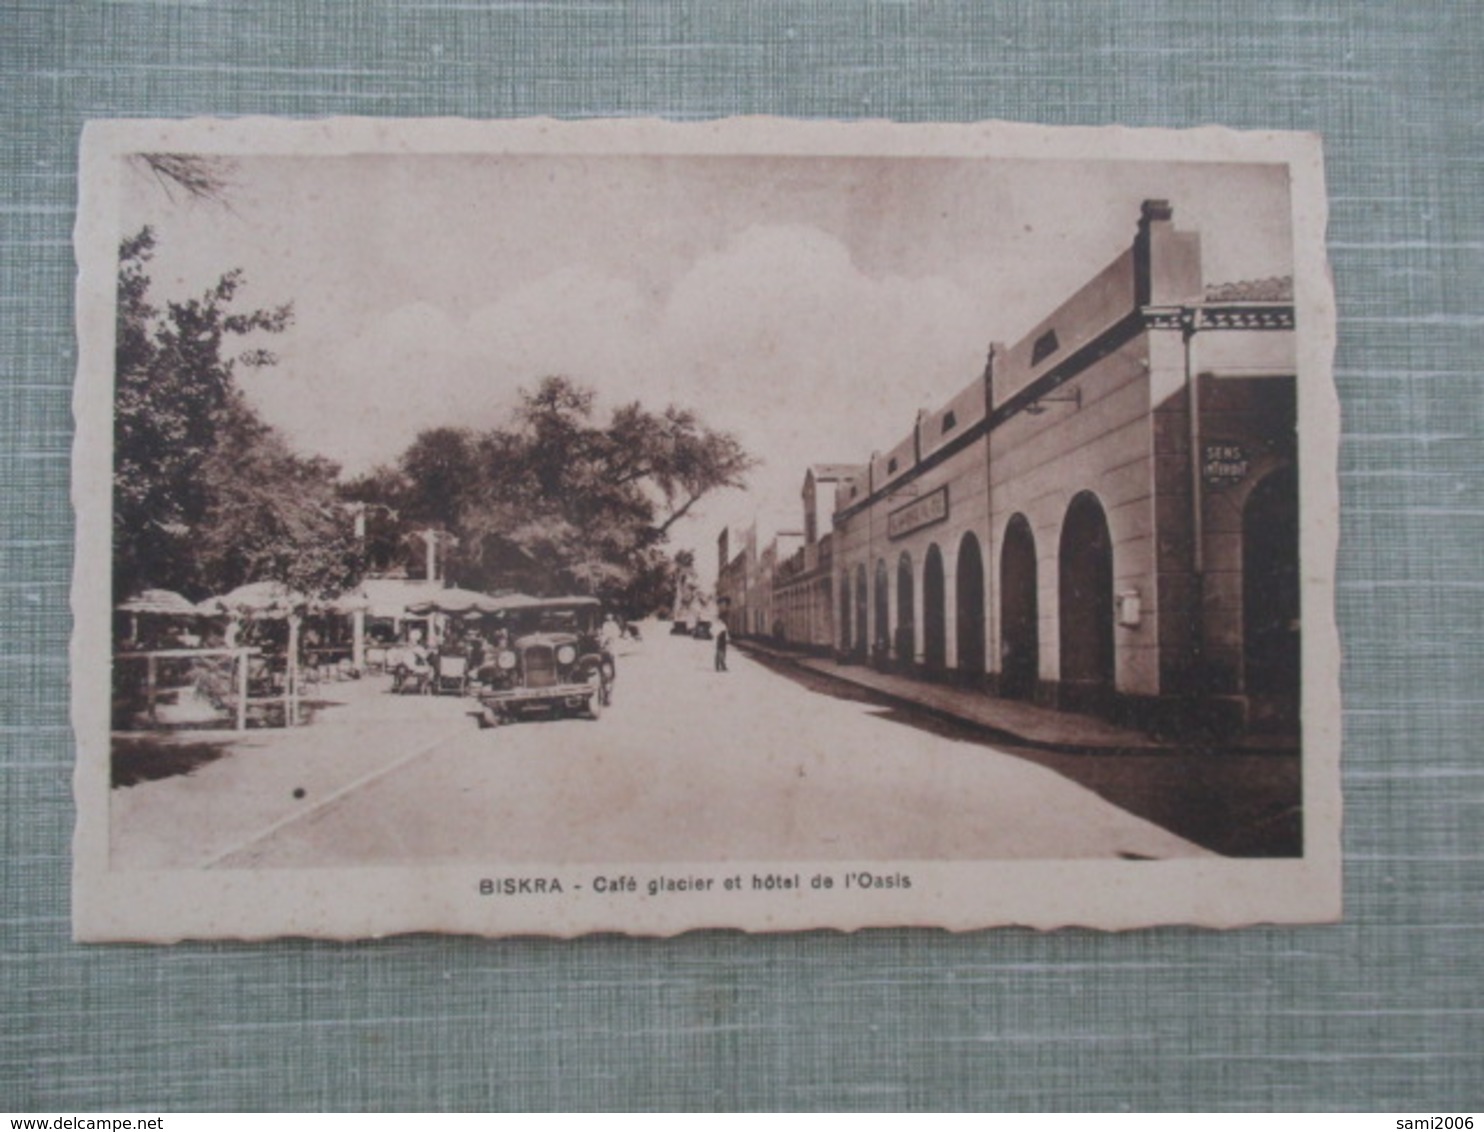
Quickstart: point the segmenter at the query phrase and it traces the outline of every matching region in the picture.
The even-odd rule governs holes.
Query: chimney
[[[1141,213],[1134,245],[1135,301],[1138,306],[1148,305],[1152,301],[1153,247],[1159,233],[1172,227],[1173,209],[1168,200],[1156,199],[1146,199],[1141,206]]]
[[[1178,231],[1173,224],[1173,208],[1168,200],[1151,199],[1143,202],[1137,234],[1133,243],[1136,304],[1140,306],[1180,304],[1200,301],[1203,293],[1200,239],[1199,233]]]

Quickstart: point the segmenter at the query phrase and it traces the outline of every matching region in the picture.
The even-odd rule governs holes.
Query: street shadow
[[[231,738],[176,741],[165,735],[143,735],[135,737],[117,737],[112,741],[111,758],[111,786],[120,788],[182,775],[188,775],[226,755],[232,742]]]
[[[1088,789],[1113,805],[1220,855],[1249,858],[1294,858],[1303,856],[1303,824],[1300,757],[1294,754],[1201,750],[1166,752],[1067,753],[1017,742],[1013,736],[931,711],[898,706],[862,686],[836,680],[811,669],[753,652],[750,659],[808,689],[838,700],[869,706],[875,718],[944,738],[978,745],[1040,765]]]

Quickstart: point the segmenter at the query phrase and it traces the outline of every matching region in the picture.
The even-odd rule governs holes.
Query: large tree
[[[351,516],[340,501],[335,484],[339,469],[330,461],[296,455],[277,433],[254,416],[239,414],[226,421],[202,470],[208,505],[197,533],[196,556],[202,581],[212,592],[225,592],[246,581],[273,580],[312,598],[331,597],[352,586],[360,577],[361,553]]]
[[[483,587],[595,593],[635,613],[648,612],[669,599],[674,572],[662,548],[672,528],[708,494],[726,487],[742,487],[754,462],[733,435],[709,428],[694,412],[672,406],[655,413],[636,402],[623,405],[601,421],[592,392],[563,377],[547,377],[533,390],[524,392],[508,426],[483,433],[447,428],[424,431],[402,456],[395,469],[381,469],[357,488],[380,490],[380,500],[398,508],[405,522],[447,529],[460,540],[452,571],[465,583]]]
[[[348,518],[338,510],[333,465],[297,457],[245,401],[235,379],[239,368],[269,366],[277,360],[261,341],[291,325],[292,307],[244,308],[239,301],[243,273],[231,270],[197,297],[155,305],[148,268],[156,243],[147,227],[121,244],[117,311],[114,491],[114,586],[119,596],[148,587],[166,587],[197,597],[253,580],[277,580],[308,592],[331,593],[353,580],[356,564]]]

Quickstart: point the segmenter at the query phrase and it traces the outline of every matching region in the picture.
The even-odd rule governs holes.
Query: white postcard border
[[[84,941],[309,936],[350,939],[420,931],[568,937],[601,930],[660,936],[706,927],[775,931],[916,926],[963,930],[1013,924],[1048,929],[1072,924],[1116,930],[1167,923],[1217,927],[1332,921],[1341,911],[1339,638],[1334,615],[1334,571],[1339,529],[1338,461],[1339,405],[1333,382],[1335,303],[1324,251],[1327,209],[1319,138],[1311,135],[1203,129],[1187,131],[1039,127],[1019,124],[911,125],[745,119],[700,123],[324,119],[295,121],[252,119],[91,122],[83,139],[76,249],[79,264],[73,501],[77,515],[77,556],[73,583],[72,710],[78,749],[74,851],[74,934]],[[147,151],[223,154],[643,153],[834,154],[1274,163],[1290,169],[1295,253],[1302,528],[1304,857],[1297,860],[874,862],[755,861],[720,864],[597,862],[585,866],[484,863],[442,867],[172,871],[126,871],[109,869],[109,673],[112,387],[119,156]],[[648,880],[709,877],[711,890],[647,893]],[[841,877],[908,877],[911,887],[845,887]],[[599,878],[633,877],[635,892],[595,893]],[[754,889],[752,877],[798,877],[798,888]],[[521,891],[520,881],[540,878],[547,891]],[[744,880],[741,892],[725,888],[734,876]]]

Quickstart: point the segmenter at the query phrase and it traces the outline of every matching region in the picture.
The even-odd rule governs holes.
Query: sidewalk
[[[968,689],[880,671],[866,664],[841,664],[834,660],[782,649],[751,639],[735,642],[740,649],[779,663],[805,668],[824,677],[867,690],[897,706],[913,708],[978,729],[997,741],[1066,754],[1125,754],[1188,753],[1188,747],[1094,717],[997,697]],[[1287,744],[1243,741],[1232,744],[1231,749],[1246,754],[1287,752]]]
[[[1238,743],[1215,751],[1182,746],[1098,719],[993,697],[980,692],[883,673],[864,665],[840,665],[832,659],[803,655],[750,640],[736,643],[741,651],[786,676],[789,669],[804,671],[905,710],[968,726],[1020,756],[1060,773],[1116,805],[1220,854],[1245,857],[1291,857],[1303,854],[1301,765],[1297,745]]]

